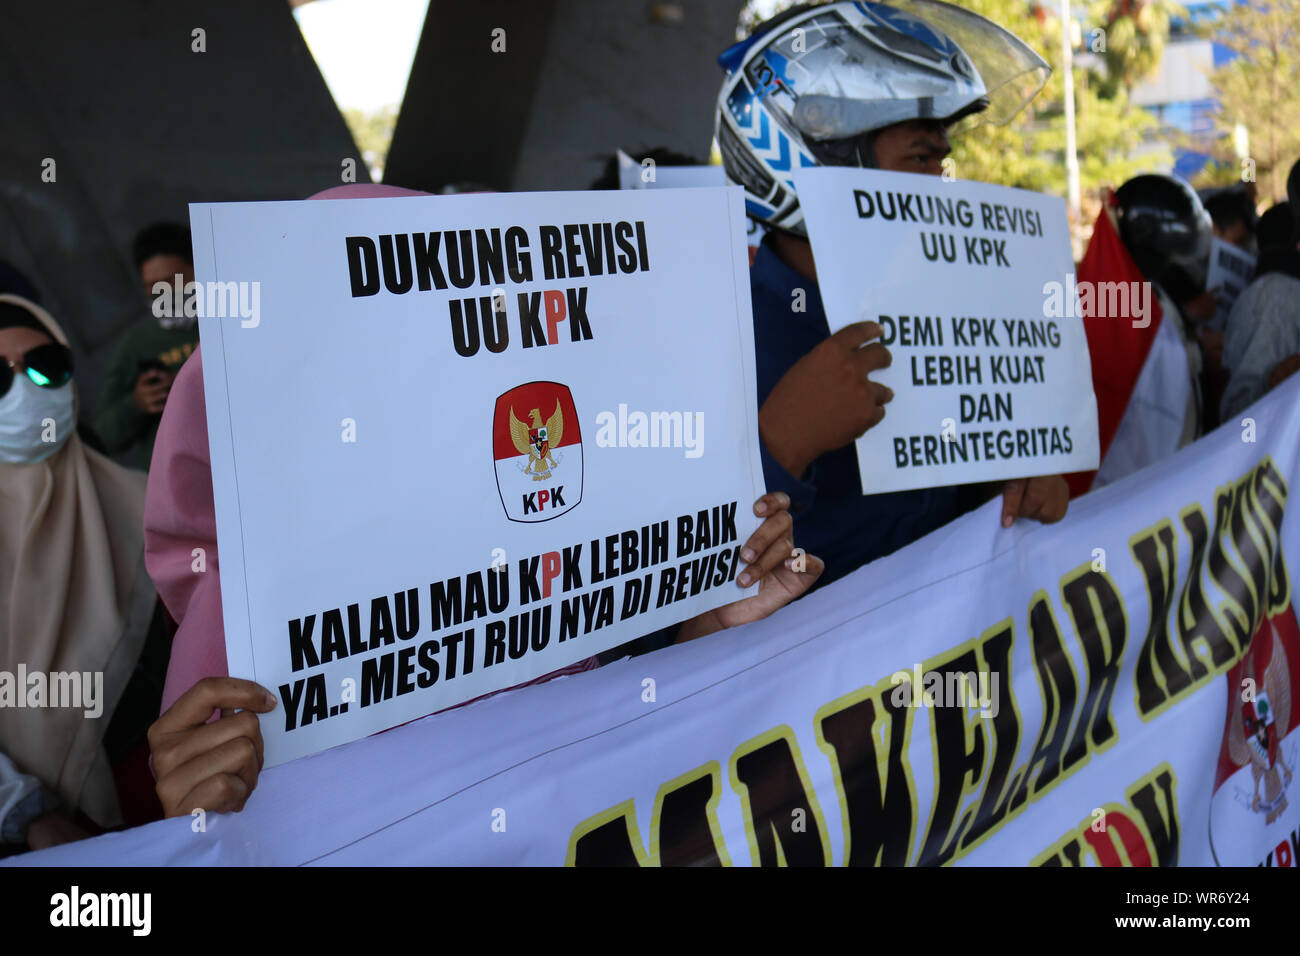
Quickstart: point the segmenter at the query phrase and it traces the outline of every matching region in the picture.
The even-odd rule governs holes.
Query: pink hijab
[[[163,712],[204,676],[227,676],[214,506],[200,347],[195,349],[174,380],[158,430],[145,499],[144,519],[146,567],[168,612],[179,625],[172,647],[162,702]],[[359,184],[330,188],[309,198],[316,199],[373,198],[430,195],[394,186]]]

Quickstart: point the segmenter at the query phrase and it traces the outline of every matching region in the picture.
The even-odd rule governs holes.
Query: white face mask
[[[28,464],[42,461],[54,454],[72,434],[76,427],[74,391],[70,382],[53,389],[42,388],[30,380],[25,372],[15,371],[15,378],[9,390],[0,400],[0,464]]]

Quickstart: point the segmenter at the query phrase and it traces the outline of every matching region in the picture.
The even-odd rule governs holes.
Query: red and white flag
[[[1101,464],[1099,470],[1066,475],[1073,498],[1085,493],[1092,485],[1113,482],[1176,451],[1181,443],[1193,387],[1183,337],[1175,322],[1165,323],[1157,294],[1143,276],[1119,235],[1114,218],[1115,194],[1109,193],[1097,220],[1089,246],[1076,270],[1081,312],[1089,345],[1094,392],[1096,396]],[[1134,290],[1120,297],[1109,293],[1116,289]]]

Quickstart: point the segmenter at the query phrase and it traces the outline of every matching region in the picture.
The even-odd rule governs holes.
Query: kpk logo
[[[583,459],[579,418],[568,386],[552,382],[531,382],[517,387],[499,396],[496,402],[493,431],[494,458],[499,492],[507,516],[511,521],[532,522],[545,521],[563,514],[577,506],[582,497]]]
[[[1247,690],[1234,716],[1237,720],[1235,727],[1230,724],[1224,736],[1233,766],[1244,767],[1249,764],[1252,787],[1249,799],[1242,802],[1254,812],[1265,815],[1265,822],[1272,825],[1288,809],[1287,790],[1293,778],[1293,770],[1288,764],[1281,742],[1288,734],[1292,720],[1291,682],[1285,644],[1277,639],[1272,625],[1261,628],[1244,660],[1242,683]]]
[[[1295,731],[1300,711],[1292,689],[1300,682],[1300,631],[1288,596],[1285,606],[1263,617],[1246,654],[1228,673],[1228,705],[1211,809],[1210,830],[1212,849],[1219,865],[1297,866],[1295,844],[1300,835],[1300,799],[1292,793],[1298,749]],[[1253,847],[1272,846],[1265,860],[1257,859]]]

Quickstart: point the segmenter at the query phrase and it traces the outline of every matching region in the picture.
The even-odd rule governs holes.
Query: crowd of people
[[[148,315],[126,332],[112,352],[94,408],[82,406],[68,339],[28,279],[0,263],[0,636],[5,670],[103,673],[102,718],[63,708],[0,709],[0,854],[18,853],[193,810],[239,811],[257,785],[263,750],[257,715],[277,708],[273,692],[227,673],[198,327],[193,318]],[[726,75],[718,98],[717,138],[728,180],[744,187],[749,215],[767,230],[751,264],[759,440],[767,493],[753,505],[761,527],[745,545],[739,585],[760,584],[756,594],[538,680],[544,680],[760,619],[1000,496],[999,521],[1059,521],[1069,510],[1070,489],[1062,475],[880,494],[862,486],[853,442],[883,419],[897,396],[875,378],[892,360],[877,324],[861,321],[831,334],[818,289],[818,273],[787,165],[839,165],[940,176],[954,123],[985,111],[1006,89],[983,82],[1014,60],[1029,74],[1046,66],[1021,40],[961,10],[961,33],[950,32],[942,2],[907,11],[870,4],[801,5],[767,22],[719,57]],[[1168,437],[1159,449],[1125,465],[1131,471],[1231,420],[1300,367],[1300,254],[1298,247],[1299,162],[1287,181],[1289,200],[1263,209],[1249,184],[1201,196],[1173,175],[1142,175],[1118,188],[1112,213],[1131,260],[1153,287],[1186,369],[1187,405],[1151,424]],[[146,297],[194,279],[190,238],[185,226],[163,223],[144,228],[134,243],[134,260]],[[1255,277],[1227,311],[1206,277],[1212,235],[1258,257]],[[758,111],[799,161],[780,167],[743,134]],[[314,198],[415,194],[389,185],[333,188]],[[973,29],[989,30],[997,43],[969,43]],[[204,574],[192,569],[198,548],[207,556]],[[1002,64],[982,63],[980,50],[994,50]],[[798,84],[784,70],[798,63]]]

